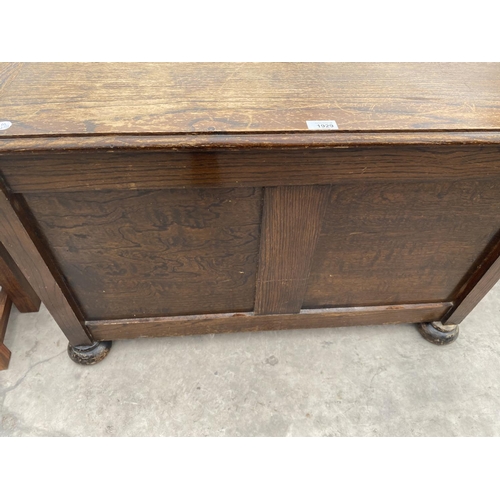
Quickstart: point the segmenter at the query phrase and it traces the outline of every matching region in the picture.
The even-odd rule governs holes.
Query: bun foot
[[[418,329],[423,338],[432,343],[438,345],[444,345],[449,344],[455,341],[459,333],[459,329],[458,325],[451,324],[449,325],[444,325],[439,321],[434,322],[417,324]]]
[[[68,354],[71,360],[82,365],[93,365],[103,360],[108,354],[112,345],[112,341],[98,341],[91,345],[87,346],[73,346],[68,343]]]

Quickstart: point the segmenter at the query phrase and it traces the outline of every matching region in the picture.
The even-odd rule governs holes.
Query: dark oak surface
[[[75,295],[87,319],[196,314],[235,311],[252,311],[254,302],[255,278],[258,258],[262,195],[260,189],[244,188],[240,189],[119,191],[54,194],[26,194],[26,200],[50,248]]]
[[[148,64],[122,63],[22,63],[3,63],[0,67],[0,89],[1,119],[13,122],[11,129],[0,131],[0,136],[96,134],[161,134],[231,132],[291,132],[307,130],[306,120],[336,120],[341,131],[427,130],[488,130],[500,128],[500,115],[498,111],[498,82],[500,78],[500,65],[493,63],[434,63],[430,64],[404,63],[373,64],[309,63],[181,63]]]
[[[443,301],[457,300],[457,289],[481,261],[485,250],[498,241],[500,234],[500,179],[495,180],[419,183],[355,183],[343,186],[333,186],[313,260],[304,307],[311,308],[342,306]]]
[[[309,276],[310,267],[321,225],[330,186],[280,186],[265,188],[259,267],[254,309],[256,314],[300,313],[302,306]]]
[[[144,337],[191,335],[245,331],[275,330],[309,328],[340,327],[359,325],[424,322],[438,320],[450,309],[451,303],[426,304],[395,305],[314,310],[303,310],[297,314],[284,314],[256,315],[249,313],[202,315],[193,315],[182,317],[149,318],[102,321],[88,321],[87,325],[96,340],[109,340]]]
[[[315,64],[14,64],[0,64],[0,121],[12,121],[12,126],[0,132],[0,240],[73,344],[133,337],[401,322],[462,321],[500,276],[500,105],[498,99],[500,64]],[[309,131],[306,120],[337,120],[338,131]]]
[[[230,134],[224,133],[173,135],[108,135],[28,136],[0,137],[0,154],[7,153],[21,154],[28,152],[63,152],[116,151],[120,150],[161,151],[195,150],[202,151],[274,148],[287,149],[308,148],[339,148],[369,146],[385,146],[418,145],[423,146],[446,145],[500,145],[500,130],[484,131],[450,131],[446,130],[430,131],[411,130],[382,132],[317,132],[244,133]]]
[[[500,241],[497,240],[497,243],[486,257],[478,262],[474,269],[474,273],[470,280],[465,282],[458,295],[458,300],[456,300],[453,308],[444,316],[443,323],[448,324],[458,324],[464,319],[500,279]]]
[[[74,345],[83,345],[91,343],[91,337],[88,333],[83,323],[83,319],[79,310],[73,306],[72,299],[68,295],[63,283],[57,279],[57,273],[51,264],[50,256],[44,256],[45,249],[41,247],[36,234],[31,227],[27,219],[28,213],[21,205],[16,208],[25,215],[20,217],[18,213],[14,208],[15,200],[0,189],[0,229],[1,241],[31,286],[49,310],[60,327]]]
[[[21,193],[82,191],[211,187],[255,187],[285,185],[306,185],[379,181],[438,181],[444,179],[480,179],[500,177],[500,145],[440,146],[386,146],[319,149],[257,149],[233,151],[205,151],[173,152],[123,151],[56,153],[5,155],[0,158],[2,171],[12,191]]]

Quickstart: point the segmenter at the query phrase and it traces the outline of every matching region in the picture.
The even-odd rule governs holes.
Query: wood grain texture
[[[259,265],[254,310],[256,314],[275,314],[298,313],[301,309],[308,280],[311,262],[320,228],[330,186],[280,186],[265,188],[261,242],[259,258]]]
[[[91,337],[86,330],[78,311],[73,306],[64,289],[55,277],[54,270],[40,252],[35,243],[37,238],[32,229],[22,222],[2,186],[0,184],[0,240],[14,260],[21,271],[54,318],[69,340],[74,345],[88,345],[92,343]]]
[[[7,326],[12,303],[8,295],[4,289],[0,287],[0,344],[3,343]]]
[[[8,323],[12,303],[10,299],[4,289],[0,289],[0,370],[6,370],[9,365],[11,354],[10,350],[3,344]]]
[[[488,254],[478,261],[473,273],[469,280],[465,280],[463,285],[457,294],[458,298],[453,307],[444,317],[443,324],[457,324],[461,323],[498,281],[500,278],[500,234],[496,239],[496,245],[492,246]]]
[[[90,321],[86,324],[97,340],[109,340],[145,337],[175,336],[238,332],[310,328],[323,328],[378,324],[427,322],[439,320],[451,306],[451,302],[430,304],[390,305],[370,307],[341,308],[318,310],[303,310],[298,314],[255,315],[251,313],[196,315],[181,317],[161,318],[127,319],[112,321]]]
[[[141,134],[211,132],[247,132],[306,131],[306,120],[336,120],[341,130],[353,131],[394,130],[488,130],[500,128],[497,82],[500,78],[500,63],[378,63],[140,63],[33,63],[14,68],[7,62],[0,66],[0,85],[5,85],[0,96],[1,119],[12,121],[12,128],[0,132],[3,137],[43,135]]]
[[[8,87],[16,77],[23,65],[23,63],[18,63],[12,62],[14,63],[0,63],[0,93],[5,92]]]
[[[0,285],[6,292],[12,301],[20,312],[35,312],[39,310],[41,301],[14,261],[3,245],[0,242]]]
[[[179,152],[115,152],[59,153],[28,155],[9,155],[1,157],[0,169],[12,192],[59,192],[119,189],[152,189],[206,187],[259,187],[266,186],[331,184],[388,180],[401,181],[438,181],[444,179],[480,179],[500,177],[500,145],[483,146],[445,146],[423,147],[415,146],[314,149],[281,150],[259,149],[250,150],[205,152],[201,151]]]
[[[294,132],[261,134],[243,133],[228,134],[212,133],[154,135],[87,135],[19,137],[0,137],[0,154],[22,154],[28,152],[54,152],[71,151],[86,152],[98,150],[121,152],[142,151],[163,151],[196,150],[206,151],[272,148],[280,149],[353,147],[380,146],[418,145],[422,146],[449,145],[459,146],[466,145],[500,145],[500,130],[484,131],[450,131],[442,130],[430,131],[420,130],[388,132],[375,131],[369,132],[354,132],[338,131],[329,133],[321,132]]]
[[[134,316],[139,317],[237,311],[251,311],[253,307],[259,244],[262,194],[260,189],[242,188],[240,189],[124,191],[26,195],[26,200],[53,254],[87,319],[107,319]]]
[[[13,126],[0,132],[0,174],[5,187],[0,202],[0,240],[73,343],[90,343],[92,330],[98,339],[311,327],[392,322],[424,322],[464,317],[498,278],[500,234],[500,119],[498,99],[499,64],[366,64],[308,63],[260,64],[8,64],[0,64],[0,120],[10,120]],[[306,120],[337,120],[340,130],[327,132],[307,130]]]
[[[451,301],[458,299],[461,284],[469,278],[483,258],[485,250],[495,243],[500,226],[500,180],[490,181],[475,181],[416,183],[399,183],[395,182],[333,186],[316,252],[314,256],[304,307],[309,308],[396,303]]]
[[[10,363],[11,353],[9,349],[3,344],[0,344],[0,371],[8,369],[9,363]]]

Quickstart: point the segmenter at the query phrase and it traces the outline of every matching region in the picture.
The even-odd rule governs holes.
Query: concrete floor
[[[13,353],[9,370],[0,373],[0,436],[500,436],[500,287],[499,283],[463,323],[458,341],[448,346],[438,348],[422,339],[413,325],[401,325],[233,334],[175,338],[143,339],[115,342],[110,354],[102,363],[88,368],[71,362],[66,353],[67,340],[45,309],[33,314],[12,313],[5,341]]]

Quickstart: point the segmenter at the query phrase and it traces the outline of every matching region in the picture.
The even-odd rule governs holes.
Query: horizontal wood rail
[[[256,315],[252,313],[235,313],[149,318],[138,318],[98,321],[87,321],[86,324],[95,340],[109,340],[148,337],[176,336],[249,331],[337,327],[378,324],[430,322],[439,320],[452,306],[451,302],[434,303],[339,308],[303,310],[298,314],[282,314]]]

